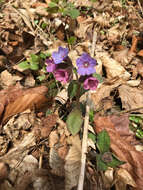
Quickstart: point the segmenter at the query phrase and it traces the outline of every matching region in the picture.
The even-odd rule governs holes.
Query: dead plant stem
[[[81,162],[81,168],[79,177],[78,186],[77,190],[83,190],[84,180],[85,172],[86,158],[87,148],[88,132],[89,119],[90,103],[90,99],[91,97],[90,90],[87,94],[86,101],[87,99],[86,108],[86,113],[84,121],[83,135],[82,144]],[[91,51],[91,56],[94,57],[95,47],[96,42],[97,38],[97,33],[95,29],[95,27],[94,25],[93,36]]]
[[[81,169],[79,177],[78,186],[78,190],[83,190],[84,181],[85,171],[86,160],[87,146],[88,129],[89,115],[89,110],[90,110],[88,102],[87,100],[86,110],[86,113],[84,123],[84,130],[83,134],[82,147],[81,163]],[[87,99],[88,101],[89,96],[88,98],[89,94],[87,94]]]

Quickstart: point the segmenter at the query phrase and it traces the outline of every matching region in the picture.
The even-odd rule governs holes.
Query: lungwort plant
[[[76,68],[73,64],[71,60],[68,55],[69,51],[68,48],[60,47],[59,46],[58,51],[54,51],[51,55],[47,54],[47,55],[41,53],[39,56],[35,55],[31,55],[29,59],[19,64],[20,67],[24,69],[38,70],[40,67],[40,59],[45,60],[45,75],[50,73],[51,78],[56,81],[49,86],[52,88],[53,84],[55,85],[59,83],[62,87],[67,86],[68,96],[70,104],[69,111],[71,112],[65,111],[69,114],[66,114],[66,121],[67,127],[69,131],[72,135],[76,135],[81,129],[83,122],[83,117],[85,113],[84,105],[80,102],[80,98],[83,94],[89,90],[95,90],[98,86],[99,82],[102,82],[102,77],[96,73],[96,69],[95,67],[97,63],[95,59],[91,57],[88,53],[84,52],[77,58],[76,63]],[[98,134],[96,139],[96,135],[89,133],[89,137],[93,140],[97,147],[99,151],[96,156],[97,169],[105,171],[108,167],[115,167],[123,163],[116,158],[110,151],[110,138],[107,132],[104,130]],[[90,122],[93,122],[94,110],[90,110]]]

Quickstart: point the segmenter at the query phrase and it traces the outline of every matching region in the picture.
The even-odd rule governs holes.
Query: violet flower
[[[64,83],[65,84],[71,80],[72,78],[72,73],[71,69],[67,68],[65,69],[61,69],[59,68],[55,70],[53,74],[54,74],[55,79],[59,81]]]
[[[65,60],[65,59],[68,55],[69,50],[68,49],[68,48],[59,47],[58,52],[54,52],[52,53],[52,57],[54,61],[55,64],[58,64]]]
[[[92,74],[96,72],[95,68],[96,62],[96,60],[90,57],[90,55],[86,53],[84,53],[76,60],[77,68],[78,66],[77,73],[78,71],[79,75],[84,75],[82,76],[87,75],[88,75]]]
[[[46,66],[47,64],[46,68],[47,72],[52,72],[56,69],[56,65],[54,63],[52,59],[46,59]]]
[[[85,80],[83,84],[84,89],[87,90],[96,90],[97,87],[99,82],[97,79],[91,76],[86,79]]]

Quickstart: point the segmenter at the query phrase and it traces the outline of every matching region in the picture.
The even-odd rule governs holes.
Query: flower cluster
[[[65,83],[69,82],[72,78],[72,68],[66,61],[68,57],[68,52],[69,52],[68,48],[59,47],[58,52],[53,52],[51,58],[47,59],[46,62],[47,68],[46,66],[47,72],[52,72],[56,80],[57,80],[65,84]],[[95,68],[96,64],[96,60],[90,57],[90,55],[86,53],[83,53],[76,61],[77,67],[78,67],[77,71],[78,73],[81,77],[84,76],[84,80],[83,85],[84,89],[88,90],[89,89],[94,90],[97,88],[98,84],[98,80],[94,77],[91,75],[96,72]]]
[[[72,77],[72,71],[71,67],[67,66],[69,65],[64,64],[64,60],[67,58],[68,54],[68,48],[59,47],[58,52],[53,52],[51,58],[47,59],[46,58],[46,63],[47,67],[46,65],[47,72],[52,72],[54,75],[55,79],[65,84],[66,83],[70,81]]]
[[[97,88],[99,82],[98,81],[95,77],[92,76],[92,74],[96,72],[95,68],[96,64],[96,60],[90,57],[91,56],[86,53],[83,53],[76,61],[76,62],[78,69],[77,71],[80,76],[85,76],[85,81],[84,79],[83,85],[84,89],[89,90],[87,89],[94,90]]]

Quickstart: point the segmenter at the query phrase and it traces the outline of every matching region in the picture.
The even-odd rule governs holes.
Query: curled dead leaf
[[[126,110],[135,109],[142,107],[143,107],[143,95],[142,90],[141,90],[136,87],[131,87],[127,85],[121,85],[119,88],[119,95],[121,99],[122,103],[122,107],[126,109]],[[143,109],[141,109],[137,110],[141,113],[143,113]]]
[[[111,79],[111,78],[119,76],[118,77],[123,79],[125,80],[128,80],[130,77],[130,73],[128,73],[120,63],[119,63],[108,55],[107,53],[103,53],[100,58],[106,70],[107,74],[107,78]]]
[[[143,182],[142,177],[143,179],[143,152],[140,152],[135,149],[136,148],[132,146],[129,141],[128,142],[125,138],[123,139],[121,135],[116,131],[115,126],[110,117],[100,117],[99,115],[95,115],[95,120],[94,118],[95,125],[94,130],[98,133],[104,129],[106,129],[110,137],[111,143],[111,148],[114,154],[121,160],[127,162],[119,167],[127,170],[132,177],[134,181],[135,181],[137,186],[132,189],[137,190],[142,190]],[[132,183],[132,185],[135,185],[135,183]]]
[[[121,168],[117,170],[115,176],[116,174],[116,180],[121,181],[126,185],[128,185],[126,184],[133,186],[131,187],[136,187],[136,184],[134,180],[127,170],[126,170],[122,168]]]
[[[13,101],[9,101],[11,102],[6,106],[4,116],[2,121],[4,122],[10,117],[18,113],[25,111],[27,109],[35,109],[33,108],[39,109],[50,103],[51,105],[51,100],[50,100],[46,97],[47,89],[48,91],[47,87],[43,86],[39,86],[41,87],[32,88],[27,90],[21,90],[19,94],[19,91],[17,91],[17,95]],[[8,96],[7,94],[6,98]]]

